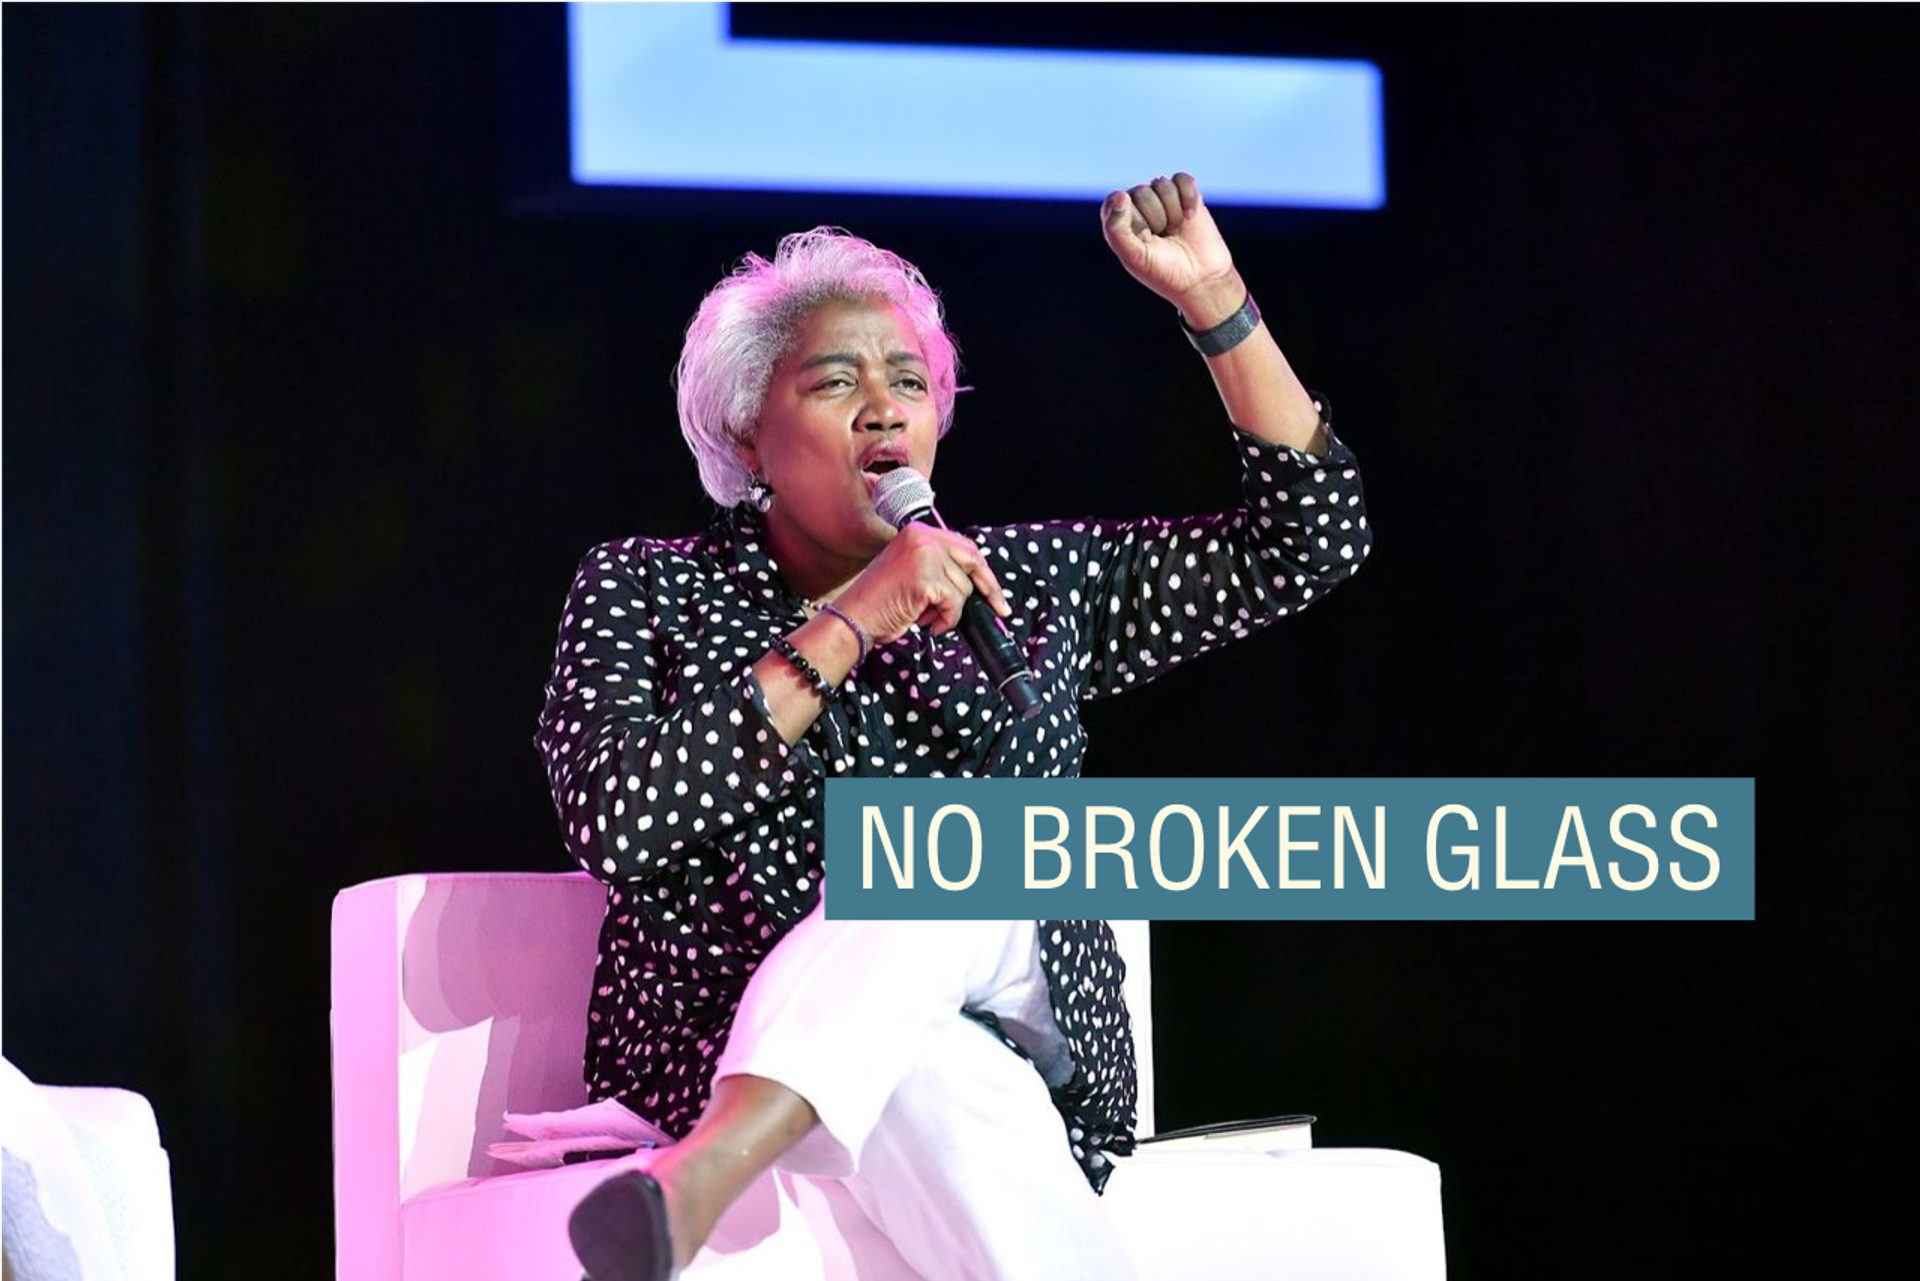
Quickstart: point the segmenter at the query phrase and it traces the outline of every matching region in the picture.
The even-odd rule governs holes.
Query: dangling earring
[[[756,475],[750,478],[747,494],[747,501],[758,511],[764,514],[769,510],[773,499],[773,491],[763,477]]]

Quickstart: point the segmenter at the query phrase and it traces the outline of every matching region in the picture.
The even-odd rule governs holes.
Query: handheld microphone
[[[1041,711],[1042,703],[1035,679],[1012,635],[987,603],[976,591],[964,602],[959,627],[965,641],[1019,721],[1029,720]],[[914,469],[901,466],[879,477],[873,502],[878,514],[896,529],[917,521],[926,521],[942,529],[948,528],[933,506],[934,494],[929,481]]]

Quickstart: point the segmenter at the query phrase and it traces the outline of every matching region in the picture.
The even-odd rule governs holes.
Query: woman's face
[[[752,443],[741,447],[742,460],[765,479],[775,496],[767,518],[786,544],[803,553],[863,562],[878,554],[896,532],[874,511],[873,494],[879,475],[897,462],[931,477],[937,444],[938,418],[928,366],[911,324],[897,305],[879,299],[871,302],[834,301],[808,312],[789,351],[773,372]]]

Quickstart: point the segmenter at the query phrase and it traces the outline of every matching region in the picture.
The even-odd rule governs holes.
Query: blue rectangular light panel
[[[1377,209],[1386,203],[1380,71],[1365,61],[732,39],[722,3],[569,5],[572,175],[582,185],[868,193],[1088,201],[1142,177],[1184,169],[1197,175],[1211,203],[1255,206]]]

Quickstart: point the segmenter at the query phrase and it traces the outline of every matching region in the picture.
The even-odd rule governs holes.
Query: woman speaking
[[[875,508],[880,477],[903,466],[929,477],[954,410],[958,359],[936,295],[913,265],[852,235],[825,228],[785,237],[771,262],[751,254],[702,301],[676,370],[680,424],[721,515],[703,535],[608,542],[586,555],[566,603],[537,739],[569,851],[608,888],[584,1069],[594,1099],[614,1098],[678,1139],[646,1168],[607,1179],[574,1211],[569,1232],[591,1281],[667,1278],[691,1261],[728,1205],[769,1166],[840,1181],[911,1265],[927,1277],[1126,1277],[1131,1271],[1096,1199],[1115,1158],[1132,1150],[1135,1094],[1133,1044],[1112,934],[1102,921],[839,923],[821,912],[825,780],[835,776],[1076,776],[1086,748],[1079,703],[1123,691],[1309,605],[1356,571],[1371,547],[1357,466],[1268,333],[1192,177],[1183,173],[1110,194],[1101,209],[1105,239],[1128,273],[1175,307],[1222,397],[1243,470],[1244,505],[1217,515],[1126,521],[1065,520],[954,532],[929,522],[890,524]],[[987,602],[1033,675],[1038,714],[1017,716],[956,628],[973,595]]]

